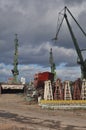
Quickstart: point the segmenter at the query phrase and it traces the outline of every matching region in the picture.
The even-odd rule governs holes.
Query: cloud
[[[59,34],[58,41],[55,43],[51,40],[55,35],[57,28],[56,26],[58,17],[58,12],[62,9],[63,9],[66,4],[77,19],[84,29],[85,29],[86,22],[85,24],[86,19],[85,16],[86,8],[86,4],[85,0],[82,1],[78,0],[73,1],[67,0],[42,0],[44,1],[38,0],[8,0],[0,0],[0,63],[4,65],[2,67],[0,70],[1,74],[0,75],[1,78],[3,72],[3,77],[12,76],[11,72],[10,71],[13,66],[15,44],[14,43],[15,35],[13,34],[18,33],[18,37],[19,43],[18,53],[19,57],[18,57],[20,68],[19,66],[20,72],[20,77],[24,75],[27,79],[28,80],[29,71],[31,72],[30,68],[28,66],[33,67],[31,66],[36,66],[32,68],[33,74],[38,71],[41,71],[50,70],[49,57],[50,48],[54,49],[53,50],[54,59],[57,67],[64,63],[65,63],[65,67],[73,67],[73,70],[77,65],[77,54],[73,43],[67,26],[65,22],[65,20],[63,24]],[[80,48],[85,48],[85,37],[83,40],[83,37],[81,33],[79,33],[79,31],[72,19],[71,19],[68,14],[68,18],[71,24],[72,28],[80,46]],[[7,65],[10,65],[9,69],[8,69]]]
[[[65,4],[72,5],[72,6],[78,4],[79,5],[83,3],[84,2],[86,1],[84,0],[64,0]]]
[[[57,68],[57,77],[62,79],[64,82],[66,80],[75,81],[76,79],[81,77],[81,73],[79,67],[73,67],[75,68],[71,67],[68,67],[64,68]]]

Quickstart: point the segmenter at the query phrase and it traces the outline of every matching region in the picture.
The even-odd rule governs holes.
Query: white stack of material
[[[25,84],[25,78],[23,77],[21,77],[21,83],[24,84]]]
[[[51,82],[50,80],[46,81],[45,80],[44,93],[44,100],[53,100],[53,95]]]
[[[82,81],[82,85],[81,94],[81,98],[82,100],[86,100],[86,79],[83,79]]]
[[[64,100],[72,100],[72,97],[70,85],[70,81],[65,81],[64,88]]]

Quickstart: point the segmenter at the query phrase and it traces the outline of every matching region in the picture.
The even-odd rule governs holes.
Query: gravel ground
[[[22,94],[4,94],[0,95],[0,130],[86,130],[86,110],[54,110],[42,109],[38,104],[34,104],[32,105],[28,103],[25,99],[25,96]]]

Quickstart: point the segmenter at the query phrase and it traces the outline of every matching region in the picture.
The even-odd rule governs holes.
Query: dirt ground
[[[25,99],[25,96],[22,94],[4,94],[0,95],[0,130],[86,130],[86,110],[53,110],[43,109],[37,104],[30,105]]]

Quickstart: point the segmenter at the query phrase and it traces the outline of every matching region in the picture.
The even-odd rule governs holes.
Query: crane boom
[[[80,25],[74,17],[68,8],[65,6],[65,10],[67,10],[71,16],[78,26],[84,35],[86,36],[86,34]]]
[[[82,28],[78,23],[72,14],[66,6],[64,9],[64,17],[66,21],[69,31],[71,36],[76,50],[79,60],[80,61],[76,61],[81,65],[81,70],[82,78],[85,78],[86,80],[86,60],[84,60],[80,49],[76,38],[72,30],[72,28],[69,22],[67,17],[66,10],[68,11],[71,16],[78,26],[84,35],[86,36],[86,34]],[[56,36],[55,40],[57,40],[57,34],[56,32]],[[62,19],[61,26],[63,22],[63,21]],[[59,25],[59,31],[60,29],[61,25],[60,27]],[[85,50],[84,48],[83,50]],[[57,30],[57,32],[58,32],[58,31]]]
[[[69,31],[71,35],[72,39],[74,43],[75,48],[77,52],[78,56],[79,57],[81,62],[83,62],[83,58],[79,47],[76,39],[73,32],[69,22],[66,14],[64,14],[64,17],[66,21]]]

